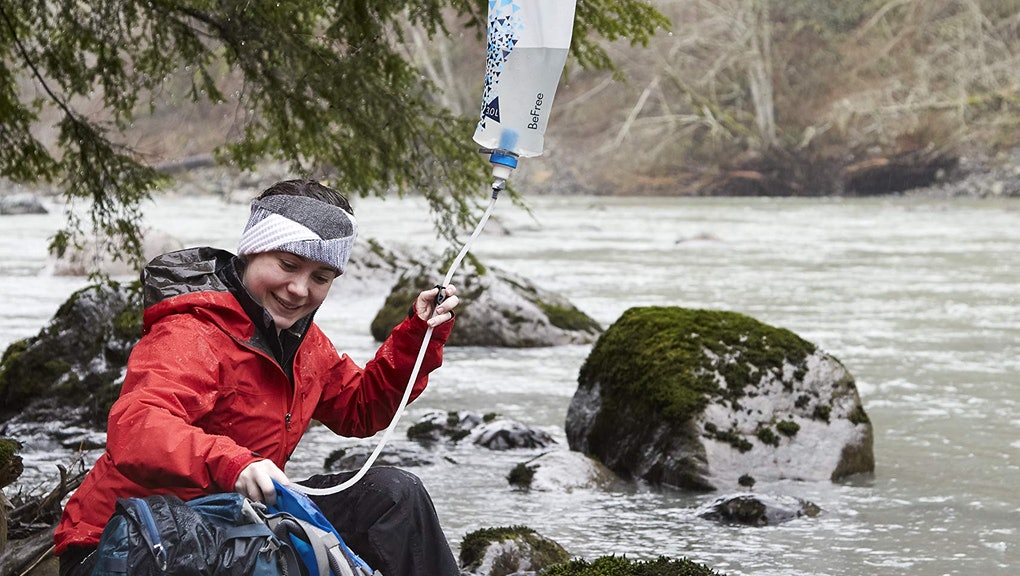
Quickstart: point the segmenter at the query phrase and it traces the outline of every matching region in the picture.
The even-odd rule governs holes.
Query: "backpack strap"
[[[341,542],[336,535],[313,524],[303,520],[297,519],[304,529],[309,536],[309,541],[318,558],[320,549],[325,553],[329,568],[335,576],[355,576],[351,565],[341,549]],[[320,570],[320,575],[329,573]]]
[[[123,501],[124,506],[134,511],[140,523],[140,533],[147,545],[149,551],[152,555],[157,567],[162,571],[166,571],[168,567],[168,553],[164,546],[151,509],[147,501],[141,498],[128,498]]]

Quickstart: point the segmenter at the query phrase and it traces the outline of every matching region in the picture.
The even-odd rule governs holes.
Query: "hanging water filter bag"
[[[558,84],[570,45],[576,0],[489,0],[486,66],[480,118],[473,139],[484,149],[517,157],[534,157],[542,154],[545,133]]]

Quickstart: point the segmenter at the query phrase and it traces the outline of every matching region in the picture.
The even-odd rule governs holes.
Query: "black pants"
[[[385,576],[459,576],[459,568],[439,523],[431,498],[417,476],[397,468],[379,467],[370,469],[360,481],[346,490],[333,495],[311,497],[338,531],[352,551]],[[70,547],[60,558],[60,576],[88,576],[94,565],[93,548]],[[339,485],[353,476],[355,471],[315,476],[299,483],[310,487],[323,488]]]
[[[440,526],[432,500],[418,477],[401,469],[386,467],[373,467],[355,486],[331,496],[310,496],[341,535],[348,546],[374,569],[386,576],[457,576],[460,572],[448,542]],[[340,484],[353,476],[354,471],[335,474],[314,476],[299,484],[317,488],[330,487]]]

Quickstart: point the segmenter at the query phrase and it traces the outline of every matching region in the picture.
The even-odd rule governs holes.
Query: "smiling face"
[[[283,251],[269,251],[249,255],[243,277],[243,282],[254,299],[264,307],[273,317],[277,330],[287,329],[300,319],[316,310],[323,302],[337,274],[331,266]]]

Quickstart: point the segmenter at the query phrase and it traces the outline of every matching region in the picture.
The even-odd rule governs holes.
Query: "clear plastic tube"
[[[390,423],[373,452],[355,475],[346,481],[338,485],[325,488],[315,488],[303,486],[299,484],[291,485],[294,489],[308,495],[322,496],[338,493],[356,484],[367,472],[374,463],[389,440],[405,409],[421,368],[422,363],[433,333],[433,328],[429,327],[426,331],[412,371],[400,402]],[[498,182],[493,185],[493,192],[488,206],[476,227],[449,268],[441,286],[447,286],[475,240],[484,228],[494,208],[502,183]]]
[[[504,186],[519,157],[533,157],[541,155],[544,147],[544,136],[558,83],[565,63],[571,39],[576,0],[489,0],[486,69],[480,117],[473,139],[490,154],[494,178],[491,201],[472,234],[450,267],[442,285],[447,286],[475,240],[482,231],[492,212],[499,192]],[[358,472],[344,483],[328,488],[313,488],[295,485],[295,489],[310,495],[328,495],[342,491],[357,483],[374,463],[390,438],[406,407],[433,332],[429,327],[426,332],[408,383],[393,418],[376,447]]]

